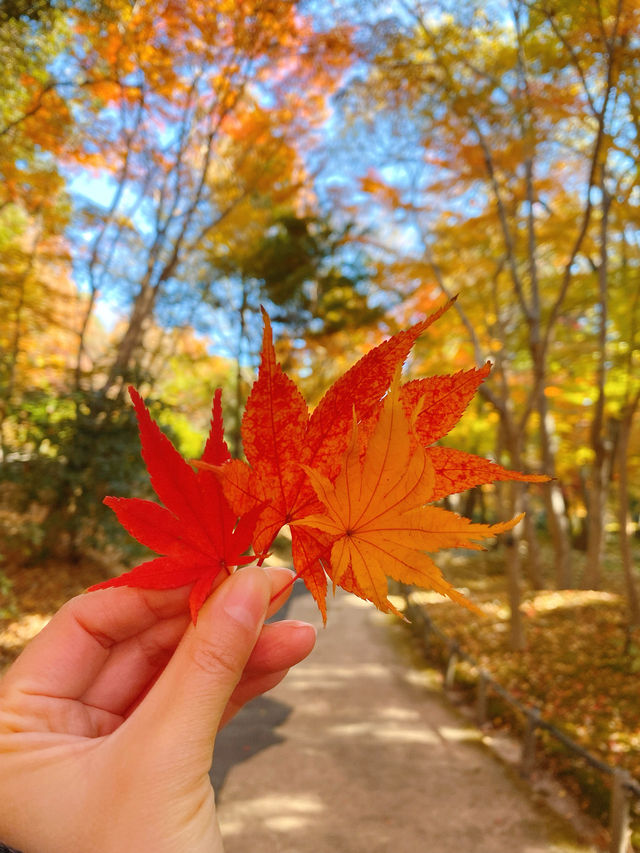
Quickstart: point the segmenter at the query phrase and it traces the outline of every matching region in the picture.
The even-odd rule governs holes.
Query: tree
[[[499,397],[496,386],[483,386],[486,396],[501,414],[508,450],[515,465],[531,419],[535,413],[543,467],[554,474],[553,436],[549,434],[548,363],[559,321],[564,317],[572,287],[586,276],[599,225],[594,216],[603,166],[612,151],[608,136],[615,132],[623,139],[630,126],[619,105],[611,107],[634,24],[630,4],[610,4],[586,21],[580,19],[582,4],[562,6],[562,16],[574,28],[563,38],[542,5],[514,2],[494,7],[468,2],[451,7],[406,3],[394,26],[378,22],[368,79],[356,81],[348,108],[357,121],[363,100],[378,112],[369,111],[381,135],[393,133],[396,157],[386,147],[387,169],[364,178],[362,189],[413,226],[429,270],[425,287],[438,286],[448,293],[465,288],[465,299],[457,306],[481,362],[500,341],[500,371],[517,364],[529,373],[527,397],[516,405],[511,392]],[[552,482],[546,493],[547,512],[555,545],[559,585],[570,584],[567,518],[558,484]],[[590,46],[579,66],[566,58],[564,50],[587,42]],[[522,379],[511,387],[522,388]]]
[[[325,120],[327,98],[351,56],[348,33],[337,27],[321,32],[311,18],[287,0],[229,3],[195,1],[130,4],[121,0],[24,4],[5,4],[0,21],[0,49],[7,74],[0,107],[0,227],[13,229],[3,240],[4,315],[0,322],[0,339],[6,344],[2,369],[7,457],[16,458],[16,442],[25,440],[21,461],[29,457],[35,491],[50,508],[50,529],[73,530],[72,552],[84,535],[82,515],[109,478],[106,445],[129,452],[123,390],[130,379],[152,391],[162,367],[185,343],[185,331],[211,332],[217,314],[229,316],[226,303],[212,311],[210,297],[220,271],[220,260],[255,238],[274,209],[287,205],[305,216],[316,204],[305,158],[313,142],[310,132]],[[24,390],[35,374],[28,362],[34,333],[47,341],[59,340],[61,355],[54,389],[38,380],[26,405]],[[105,306],[118,314],[117,338],[98,330]],[[46,431],[41,417],[49,405],[59,431]],[[44,470],[55,488],[45,495],[36,482]],[[104,429],[104,442],[96,446],[95,425]],[[4,403],[17,390],[16,405],[10,411]],[[16,422],[19,401],[25,423]]]
[[[209,257],[214,279],[206,291],[205,300],[224,317],[224,328],[217,329],[217,337],[225,341],[225,349],[236,362],[235,405],[231,445],[233,455],[239,456],[241,451],[240,421],[253,373],[247,377],[247,367],[255,366],[262,333],[261,306],[266,306],[275,328],[298,345],[289,349],[285,361],[287,371],[294,372],[303,367],[297,357],[302,339],[307,341],[303,358],[321,341],[342,331],[369,323],[380,316],[380,309],[370,308],[367,263],[361,251],[351,243],[351,227],[335,228],[329,217],[308,213],[300,213],[287,205],[273,207],[268,198],[264,204],[255,203],[250,229],[239,230],[227,222]],[[256,208],[264,214],[260,219],[256,214]]]
[[[82,103],[84,136],[76,156],[94,151],[109,187],[107,204],[86,203],[78,222],[78,244],[84,243],[84,253],[77,263],[90,296],[86,314],[89,319],[101,294],[127,306],[127,325],[103,384],[104,393],[135,367],[143,343],[145,326],[157,315],[164,323],[181,322],[195,303],[201,304],[201,292],[190,285],[189,278],[195,267],[202,282],[208,273],[207,256],[218,234],[231,219],[238,228],[250,228],[250,201],[271,195],[272,204],[299,191],[306,180],[303,162],[295,152],[312,124],[322,113],[323,104],[349,52],[336,34],[315,33],[310,20],[297,13],[295,4],[279,1],[219,5],[192,0],[188,3],[119,8],[114,20],[81,18],[83,41],[75,59],[83,70],[101,79],[90,88],[91,100]],[[81,335],[78,356],[85,349]]]
[[[574,318],[593,330],[601,373],[588,372],[601,389],[606,383],[607,292],[614,263],[619,261],[620,223],[611,217],[611,198],[623,199],[627,215],[633,206],[631,186],[636,186],[633,79],[636,69],[638,10],[629,2],[547,4],[514,0],[489,6],[471,1],[457,4],[410,1],[400,6],[391,21],[379,5],[377,15],[368,11],[370,39],[362,38],[369,68],[352,79],[350,92],[343,100],[345,114],[360,145],[363,133],[376,140],[371,158],[363,158],[359,190],[365,193],[369,210],[381,211],[412,230],[414,275],[404,293],[418,304],[422,294],[465,292],[455,307],[479,365],[489,356],[496,362],[492,378],[480,390],[499,416],[498,440],[512,467],[523,467],[526,448],[536,441],[543,470],[555,474],[558,417],[549,366],[563,345],[557,341]],[[544,491],[546,512],[553,543],[557,586],[571,585],[569,522],[562,487],[556,479]],[[604,527],[606,454],[594,454],[589,520],[592,553],[598,553]],[[594,395],[591,445],[605,447],[604,393]],[[536,536],[532,526],[527,533],[530,575],[536,585],[542,578],[536,566]],[[510,555],[512,588],[518,588],[518,543]],[[388,239],[377,237],[392,257],[401,254]],[[514,509],[521,507],[527,493],[516,486]],[[521,630],[514,624],[514,645],[522,644]]]
[[[539,3],[538,10],[550,26],[581,85],[586,112],[593,120],[596,136],[589,177],[589,189],[595,191],[587,197],[587,212],[598,205],[597,259],[591,261],[597,280],[596,302],[598,317],[597,343],[599,356],[596,395],[591,428],[593,459],[589,497],[589,510],[587,563],[583,583],[588,587],[599,585],[604,539],[606,498],[613,457],[613,443],[605,422],[605,414],[608,317],[608,292],[611,262],[610,214],[615,195],[629,188],[630,171],[634,174],[634,157],[625,140],[633,114],[633,107],[629,112],[629,83],[625,70],[637,48],[632,39],[640,20],[634,4],[617,1],[591,7],[573,3],[560,13],[545,3]]]

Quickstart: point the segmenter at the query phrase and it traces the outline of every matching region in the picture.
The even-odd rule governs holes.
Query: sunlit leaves
[[[433,589],[467,606],[473,606],[446,581],[428,554],[449,547],[477,548],[477,540],[509,530],[518,520],[492,526],[474,524],[446,510],[424,506],[434,499],[436,475],[427,454],[418,443],[418,438],[404,412],[396,379],[385,399],[373,430],[362,453],[355,416],[349,445],[343,455],[341,468],[333,482],[309,466],[305,470],[323,507],[323,511],[300,519],[299,524],[330,534],[333,540],[329,572],[334,584],[342,586],[373,602],[383,611],[394,610],[387,598],[387,577]]]
[[[507,529],[513,522],[495,526],[473,525],[449,512],[423,506],[444,496],[483,483],[501,479],[535,481],[547,478],[510,472],[488,460],[460,452],[447,458],[445,448],[430,447],[458,421],[488,371],[487,367],[400,385],[391,383],[420,335],[451,306],[449,302],[426,319],[373,348],[331,386],[310,415],[297,387],[276,362],[269,319],[265,315],[265,329],[260,370],[243,416],[243,441],[247,462],[233,460],[220,469],[226,496],[238,515],[262,504],[253,545],[257,554],[266,551],[281,528],[290,524],[295,568],[312,592],[325,616],[325,570],[335,585],[340,585],[388,610],[385,575],[434,588],[453,597],[460,597],[444,580],[426,552],[446,547],[476,547],[476,541]],[[405,543],[410,530],[413,547]]]
[[[386,611],[394,609],[387,597],[387,577],[436,590],[469,607],[473,606],[445,580],[429,554],[445,548],[480,549],[479,541],[511,529],[520,518],[491,525],[474,523],[450,511],[427,504],[458,489],[495,479],[540,480],[545,478],[515,473],[466,453],[455,458],[456,474],[447,479],[446,465],[434,466],[429,445],[458,419],[487,371],[469,371],[400,387],[400,368],[419,336],[451,306],[450,302],[421,322],[373,348],[333,385],[311,414],[297,386],[276,361],[270,321],[266,313],[260,370],[248,399],[242,423],[242,436],[247,462],[231,459],[224,438],[220,392],[215,394],[209,436],[201,459],[194,462],[196,472],[183,460],[153,422],[137,393],[130,388],[139,422],[143,454],[154,490],[165,506],[139,500],[109,497],[105,500],[131,534],[164,556],[137,567],[110,584],[161,588],[192,583],[191,606],[193,620],[219,574],[255,558],[243,555],[250,543],[261,562],[283,526],[290,527],[294,568],[312,593],[325,619],[327,579]]]
[[[148,589],[163,589],[191,585],[189,602],[192,619],[195,624],[198,612],[214,585],[240,565],[253,561],[253,555],[244,556],[250,544],[257,515],[256,510],[246,513],[238,520],[225,499],[218,479],[209,469],[195,471],[179,454],[153,421],[141,398],[134,389],[130,389],[138,421],[143,455],[154,491],[163,505],[141,499],[107,497],[104,502],[113,509],[119,520],[131,535],[161,555],[114,579],[97,584],[93,589],[115,586],[133,586]],[[214,399],[210,433],[202,458],[209,465],[221,464],[228,460],[228,451],[223,437],[220,398],[218,393]]]

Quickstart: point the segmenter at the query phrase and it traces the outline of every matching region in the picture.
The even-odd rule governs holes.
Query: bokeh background
[[[149,496],[127,385],[138,387],[165,431],[188,458],[201,453],[214,388],[222,386],[228,443],[234,455],[242,455],[241,414],[258,364],[262,304],[272,317],[280,360],[313,406],[332,381],[369,348],[458,294],[456,303],[418,343],[407,367],[412,379],[493,363],[492,371],[461,423],[442,441],[516,469],[552,475],[549,485],[495,484],[453,498],[449,507],[484,522],[527,510],[525,523],[486,556],[450,560],[445,569],[491,613],[482,625],[443,602],[429,602],[430,613],[509,684],[607,762],[640,774],[637,681],[640,664],[638,573],[640,498],[640,8],[634,0],[431,0],[139,0],[9,0],[0,5],[0,643],[5,662],[68,595],[142,557],[101,502],[106,494]],[[609,797],[589,771],[571,766],[567,771],[588,808],[604,815]]]

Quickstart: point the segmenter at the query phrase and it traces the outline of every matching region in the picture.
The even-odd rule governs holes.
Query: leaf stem
[[[301,579],[301,574],[297,572],[283,587],[283,588],[276,592],[271,598],[268,605],[274,604],[273,603],[290,588],[292,587],[296,580]]]

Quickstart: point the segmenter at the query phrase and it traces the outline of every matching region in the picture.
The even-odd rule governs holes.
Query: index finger
[[[117,587],[79,595],[67,602],[36,637],[28,645],[5,675],[4,682],[25,691],[56,697],[79,698],[96,678],[109,657],[113,646],[134,636],[165,620],[169,620],[184,612],[187,607],[189,587],[167,590],[148,590],[126,587]]]
[[[143,650],[155,659],[158,645],[170,653],[177,643],[187,623],[175,618],[188,613],[189,586],[165,590],[148,590],[123,586],[104,589],[78,596],[67,602],[23,652],[4,677],[4,684],[26,692],[68,699],[79,699],[99,681],[106,682],[113,681],[109,671],[116,669],[117,680],[125,680],[128,692],[141,688],[158,665],[156,659],[145,662],[136,654],[127,665],[114,654],[114,647],[148,632]],[[285,569],[263,567],[271,577],[275,595],[269,610],[269,615],[282,605],[290,593],[290,587],[282,581],[284,575],[293,577],[293,573]]]

